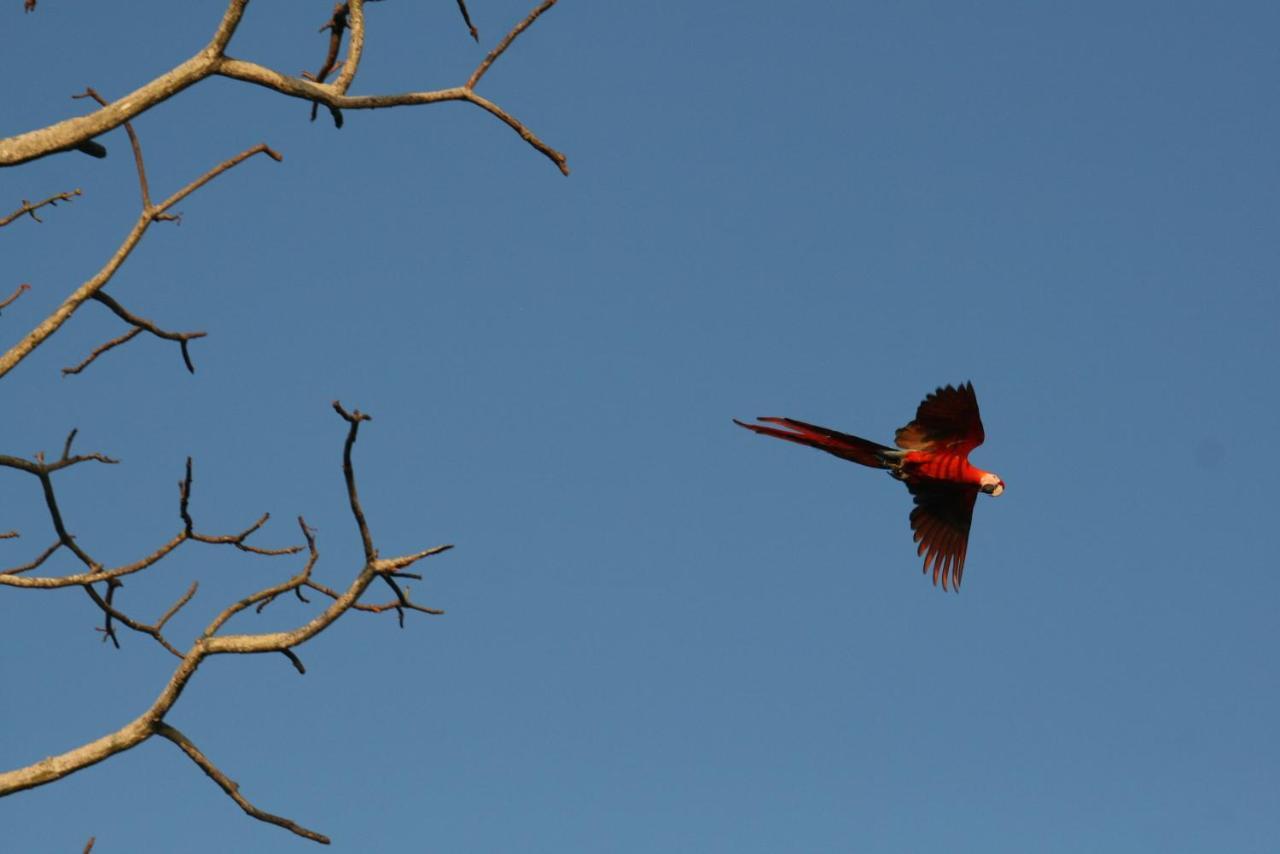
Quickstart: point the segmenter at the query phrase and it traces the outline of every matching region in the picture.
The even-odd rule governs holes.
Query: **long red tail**
[[[822,450],[847,460],[875,468],[891,468],[902,458],[902,452],[862,438],[788,418],[760,417],[758,421],[781,425],[784,429],[745,423],[734,419],[734,423],[759,434],[782,439]]]

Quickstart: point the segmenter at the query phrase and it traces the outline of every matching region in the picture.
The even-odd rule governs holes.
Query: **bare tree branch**
[[[377,555],[362,507],[359,500],[351,457],[351,452],[356,440],[360,423],[372,420],[372,416],[361,412],[357,409],[349,413],[342,407],[339,401],[334,400],[331,407],[350,425],[343,452],[343,472],[348,491],[349,503],[360,533],[366,560],[370,563],[376,560]]]
[[[144,330],[140,327],[135,327],[120,335],[105,342],[92,350],[88,356],[76,365],[62,368],[63,375],[75,375],[83,371],[99,357],[110,350],[131,340]]]
[[[73,191],[58,193],[39,202],[32,203],[24,199],[20,208],[7,216],[0,218],[0,227],[6,226],[24,215],[39,223],[44,222],[34,213],[40,208],[46,206],[56,206],[59,201],[70,203],[76,197],[82,195],[82,191],[78,188]]]
[[[353,455],[361,425],[372,418],[358,409],[348,411],[335,399],[333,409],[348,424],[341,458],[348,505],[361,542],[362,558],[347,573],[345,584],[328,585],[314,577],[320,556],[314,531],[298,516],[303,545],[262,548],[249,542],[271,518],[267,512],[239,533],[212,534],[199,531],[191,512],[193,477],[190,457],[178,486],[180,527],[169,538],[127,563],[111,564],[91,537],[77,538],[75,521],[59,500],[60,471],[85,463],[116,464],[102,453],[72,453],[76,430],[69,433],[56,460],[39,451],[30,458],[0,454],[0,468],[24,472],[37,480],[55,540],[25,562],[0,571],[0,586],[38,590],[80,588],[102,616],[95,630],[118,648],[126,631],[148,636],[178,661],[156,697],[137,717],[101,737],[24,767],[0,772],[0,797],[54,782],[158,736],[174,743],[248,815],[325,845],[330,839],[289,819],[263,811],[241,795],[240,788],[167,718],[205,659],[217,655],[280,654],[302,675],[307,670],[296,649],[350,612],[394,613],[403,628],[408,611],[437,616],[445,612],[414,602],[410,582],[422,582],[422,574],[410,570],[418,562],[453,548],[442,545],[383,559],[359,496]],[[281,161],[282,156],[264,143],[245,150],[156,202],[133,119],[202,80],[218,76],[249,83],[312,104],[312,118],[323,103],[341,128],[344,110],[368,110],[459,101],[491,113],[568,176],[568,161],[508,110],[474,92],[484,75],[556,0],[543,0],[489,52],[462,86],[384,94],[351,95],[365,50],[365,0],[338,3],[323,31],[329,34],[326,56],[317,73],[289,76],[255,62],[235,58],[226,53],[250,0],[228,0],[210,41],[189,59],[112,102],[90,87],[75,97],[96,103],[93,112],[0,140],[0,167],[17,165],[58,152],[77,150],[101,158],[107,152],[96,139],[122,125],[130,141],[138,183],[140,215],[98,272],[75,288],[49,315],[0,356],[0,377],[7,375],[91,299],[102,304],[130,327],[122,334],[97,346],[79,365],[63,369],[64,375],[81,372],[104,354],[144,333],[177,343],[186,368],[194,372],[188,344],[206,333],[170,331],[127,308],[104,290],[154,222],[179,220],[176,205],[217,177],[258,153]],[[155,618],[139,617],[128,601],[134,582],[190,541],[266,556],[299,555],[300,566],[290,576],[223,606],[193,638],[177,639],[176,615],[190,613],[200,585],[194,581]],[[227,625],[234,619],[249,620],[281,597],[298,599],[308,615],[283,631],[230,633]],[[26,215],[40,223],[39,210],[82,195],[78,189],[32,203],[24,199],[19,209],[0,220],[1,228]],[[393,595],[385,602],[363,602],[379,577]],[[472,38],[479,38],[464,0],[455,0]],[[30,288],[22,283],[0,306],[4,310]],[[5,531],[0,540],[17,539],[18,531]],[[37,0],[24,0],[27,11],[34,10]]]
[[[148,555],[136,561],[109,569],[86,554],[68,532],[59,510],[50,474],[68,466],[87,461],[110,463],[117,462],[100,454],[70,456],[70,445],[76,431],[72,431],[66,443],[62,457],[54,463],[46,463],[38,458],[34,461],[0,455],[0,467],[14,468],[35,475],[44,487],[46,502],[58,539],[36,559],[26,564],[0,572],[0,585],[33,589],[51,589],[80,586],[92,591],[91,585],[98,583],[118,585],[119,579],[150,568],[188,540],[215,545],[231,545],[242,551],[265,556],[295,555],[303,549],[302,545],[271,549],[250,545],[245,541],[268,521],[270,515],[265,513],[251,526],[238,534],[218,535],[202,534],[195,530],[189,508],[192,480],[192,463],[188,457],[184,479],[179,484],[180,499],[179,512],[184,524],[183,529]],[[51,555],[64,546],[73,550],[89,570],[82,573],[52,577],[14,577],[39,567]],[[111,586],[102,603],[110,604],[115,587]],[[113,617],[110,610],[104,608],[104,613]]]
[[[60,540],[55,540],[55,542],[33,560],[25,564],[5,570],[0,571],[0,575],[14,575],[34,570],[44,563],[44,561],[60,548],[62,544]],[[4,534],[0,534],[0,539],[4,539],[17,536],[17,531],[12,531]]]
[[[343,469],[352,511],[365,544],[366,561],[341,593],[310,581],[310,577],[319,557],[313,532],[300,517],[298,521],[307,545],[308,557],[300,571],[284,582],[260,590],[224,608],[182,654],[161,633],[168,621],[196,595],[195,583],[151,625],[137,622],[116,608],[112,600],[121,583],[117,577],[109,577],[106,597],[94,590],[90,581],[80,582],[108,618],[103,634],[114,641],[113,620],[150,636],[181,661],[155,701],[137,718],[103,737],[22,768],[0,773],[0,797],[52,782],[126,751],[157,734],[175,743],[249,815],[318,842],[328,843],[327,837],[255,807],[239,794],[239,787],[165,719],[202,662],[209,656],[223,654],[255,654],[273,652],[284,654],[301,674],[306,670],[293,649],[319,634],[350,610],[378,611],[396,608],[402,621],[404,610],[440,613],[413,603],[395,582],[395,576],[412,563],[451,548],[440,546],[396,558],[378,559],[358,497],[351,452],[361,423],[371,418],[358,410],[348,412],[335,401],[334,408],[349,424],[343,455]],[[304,585],[326,592],[333,601],[305,623],[289,631],[225,635],[219,633],[229,620],[251,606],[269,602],[286,591],[298,592]],[[0,456],[0,464],[36,474],[46,488],[46,499],[61,545],[71,549],[96,572],[102,568],[77,547],[63,525],[51,490],[49,472],[95,457],[70,455],[70,437],[62,458],[55,464]],[[362,605],[358,600],[379,575],[388,581],[397,593],[397,602],[382,606]],[[182,514],[186,528],[174,540],[174,546],[191,537],[192,529],[188,507],[192,479],[189,470],[180,486]],[[0,575],[0,582],[39,581]]]
[[[457,0],[457,4],[470,34],[474,41],[479,42],[479,34],[477,29],[472,22],[466,5],[465,0]]]
[[[359,0],[348,2],[349,53],[340,76],[331,84],[286,75],[259,64],[231,58],[224,52],[241,20],[248,0],[231,0],[212,41],[196,55],[134,91],[91,114],[73,118],[0,141],[0,167],[11,166],[71,148],[111,130],[200,81],[216,74],[252,83],[289,96],[324,104],[332,110],[385,108],[395,106],[434,104],[446,101],[469,101],[500,117],[530,143],[538,137],[512,116],[468,95],[472,84],[452,88],[391,95],[353,97],[346,94],[357,70],[363,44],[363,3]],[[512,31],[480,71],[480,77],[522,30],[555,2],[544,2]],[[569,173],[565,157],[539,141],[534,147],[550,158],[565,176]]]
[[[504,38],[485,58],[472,74],[464,86],[469,89],[473,89],[492,65],[507,49],[516,38],[545,12],[555,5],[558,0],[543,0],[526,18],[517,24]]]
[[[25,293],[30,290],[30,285],[22,282],[8,298],[0,301],[0,310],[2,310],[10,305]]]
[[[151,206],[149,189],[139,141],[131,123],[126,121],[124,126],[130,140],[140,184],[142,208],[145,210]],[[107,102],[91,87],[87,87],[85,93],[72,96],[73,99],[91,98],[101,106],[107,106]],[[105,156],[105,148],[102,155]]]
[[[255,154],[264,153],[279,163],[283,157],[264,144],[259,144],[218,165],[159,204],[145,207],[127,236],[102,269],[68,296],[58,308],[20,341],[0,357],[0,377],[3,377],[60,328],[79,307],[104,287],[132,252],[152,223],[165,217],[172,206],[229,169]],[[116,347],[123,340],[109,343]]]
[[[202,331],[186,332],[171,332],[160,328],[154,322],[131,313],[102,289],[91,297],[106,306],[115,314],[135,328],[97,348],[88,357],[76,366],[61,369],[64,375],[80,373],[100,355],[113,347],[126,342],[142,331],[146,331],[159,338],[179,342],[180,352],[187,370],[191,373],[196,372],[188,348],[188,342],[195,339],[206,337],[207,333]]]
[[[256,819],[277,825],[305,838],[324,844],[331,844],[329,837],[303,827],[286,818],[269,813],[257,808],[239,793],[239,785],[228,777],[219,769],[179,730],[163,722],[156,723],[155,733],[173,742],[190,758],[246,813]]]

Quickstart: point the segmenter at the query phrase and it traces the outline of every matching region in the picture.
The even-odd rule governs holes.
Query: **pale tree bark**
[[[78,539],[58,500],[58,473],[78,465],[115,465],[117,461],[102,453],[73,453],[77,430],[70,431],[57,458],[0,454],[0,475],[31,476],[38,481],[53,536],[51,544],[0,570],[1,595],[35,595],[32,591],[79,588],[102,615],[101,636],[119,649],[122,632],[148,636],[177,660],[173,671],[154,699],[137,716],[100,737],[20,768],[0,772],[0,797],[53,783],[158,736],[174,744],[250,816],[327,845],[326,835],[256,807],[191,738],[167,719],[205,659],[220,655],[281,654],[300,674],[307,672],[296,649],[351,612],[395,613],[402,627],[407,613],[443,614],[414,600],[405,582],[423,579],[409,568],[452,547],[443,544],[396,557],[381,557],[358,495],[353,453],[360,429],[371,417],[334,401],[333,408],[347,426],[341,461],[350,512],[364,557],[337,587],[324,584],[313,576],[319,557],[315,533],[298,517],[301,544],[280,548],[261,547],[250,542],[270,519],[265,513],[240,532],[213,534],[198,530],[191,509],[194,479],[190,457],[179,485],[177,531],[147,554],[125,564],[110,566],[93,556],[97,549]],[[12,167],[59,152],[76,150],[99,157],[106,153],[97,137],[122,126],[129,140],[138,182],[140,212],[122,241],[97,272],[70,290],[56,307],[0,355],[0,394],[4,379],[90,301],[104,306],[125,324],[126,332],[91,349],[79,363],[63,368],[63,375],[80,374],[104,355],[144,333],[176,343],[188,372],[196,370],[188,344],[206,333],[169,330],[131,310],[105,290],[154,223],[178,220],[174,206],[217,178],[259,154],[278,162],[283,156],[264,142],[237,153],[157,200],[152,195],[141,144],[131,120],[206,78],[220,76],[251,83],[313,104],[326,107],[338,128],[345,110],[392,108],[462,100],[497,117],[567,176],[567,159],[502,107],[475,92],[488,70],[557,0],[541,1],[500,40],[460,86],[386,94],[350,94],[364,51],[367,0],[339,3],[322,29],[329,34],[326,58],[315,75],[291,76],[227,53],[250,0],[230,0],[208,43],[192,57],[122,97],[109,101],[92,88],[77,96],[98,105],[95,111],[0,140],[0,167]],[[212,611],[213,616],[198,636],[184,642],[166,633],[171,619],[198,597],[198,581],[150,623],[130,613],[118,596],[125,577],[139,578],[188,543],[226,547],[301,564],[292,575]],[[259,613],[284,594],[309,604],[317,596],[314,615],[290,630],[259,633],[227,633],[226,623],[249,608]],[[56,191],[38,202],[24,200],[0,220],[0,229],[23,221],[42,223],[41,215],[82,195],[79,189]],[[10,309],[31,287],[26,282],[0,288],[0,313]],[[77,569],[52,575],[41,573],[55,555],[70,556]],[[456,1],[470,36],[480,39],[464,0]],[[0,541],[26,542],[20,531],[6,529],[0,517]],[[374,584],[390,591],[386,601],[365,601]],[[35,0],[24,0],[27,12],[37,9]]]

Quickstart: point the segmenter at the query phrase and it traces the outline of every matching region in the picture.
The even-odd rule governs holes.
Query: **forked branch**
[[[501,118],[535,148],[551,159],[565,176],[569,172],[565,156],[541,141],[531,130],[508,113],[486,105],[471,91],[485,72],[519,34],[557,1],[544,0],[523,20],[516,25],[463,86],[389,95],[349,96],[347,92],[359,66],[364,40],[365,22],[363,12],[365,0],[345,2],[349,53],[341,71],[332,84],[305,76],[290,76],[260,64],[227,56],[226,49],[245,12],[248,0],[231,0],[211,42],[196,55],[134,91],[88,115],[68,119],[48,127],[0,140],[0,167],[10,166],[73,148],[111,130],[191,86],[211,76],[224,76],[263,86],[284,95],[326,105],[330,110],[368,109],[458,101],[470,102]],[[325,77],[334,65],[327,60],[320,70]],[[474,30],[464,5],[459,3],[469,27]],[[331,43],[342,27],[331,27]]]
[[[299,571],[286,580],[245,597],[223,608],[184,652],[179,652],[162,634],[170,619],[192,600],[197,590],[195,583],[151,625],[133,620],[117,608],[111,598],[120,583],[117,577],[110,577],[105,597],[80,579],[110,619],[152,636],[181,661],[155,701],[136,719],[92,742],[25,767],[0,773],[0,797],[52,782],[121,753],[157,735],[174,743],[250,816],[281,827],[307,839],[328,844],[328,838],[293,821],[259,809],[240,794],[239,787],[166,718],[202,662],[214,654],[282,653],[301,674],[306,670],[294,650],[352,610],[381,611],[395,606],[402,620],[405,609],[434,614],[442,612],[415,604],[395,583],[395,577],[413,577],[401,570],[420,560],[451,548],[443,545],[396,558],[380,559],[370,537],[365,543],[366,561],[342,592],[315,583],[310,579],[319,557],[314,533],[300,517],[298,523],[306,541],[307,559]],[[281,594],[292,591],[300,597],[303,586],[325,591],[333,601],[308,621],[289,631],[254,634],[221,634],[227,622],[250,607],[260,609]],[[356,490],[352,451],[361,424],[370,418],[358,410],[348,412],[335,402],[334,407],[349,424],[343,452],[343,468],[352,512],[364,540],[369,529]],[[71,456],[69,439],[60,460],[47,464],[39,454],[35,461],[0,456],[0,465],[32,473],[48,484],[50,471],[101,457],[97,455]],[[371,583],[381,575],[397,590],[397,602],[387,606],[368,606],[359,601]],[[168,550],[187,539],[195,539],[188,506],[192,480],[189,466],[180,488],[180,510],[185,526]],[[75,551],[79,549],[60,520],[55,502],[49,497],[49,507],[59,534],[59,546]],[[32,587],[37,578],[18,578],[9,573],[0,575],[0,582]],[[94,580],[101,580],[105,571],[83,552],[76,552],[100,574]],[[257,529],[264,519],[243,535],[227,541],[234,542]]]
[[[55,311],[0,357],[0,377],[6,375],[33,351],[57,331],[81,306],[105,287],[132,252],[153,222],[175,218],[169,212],[173,206],[212,180],[250,157],[262,153],[279,163],[283,157],[265,144],[259,144],[214,167],[158,204],[146,203],[149,195],[139,154],[139,179],[145,204],[138,219],[119,247],[99,272],[72,292]],[[136,335],[136,331],[129,335],[103,346],[84,363],[81,368],[96,357]]]
[[[106,351],[126,342],[142,332],[148,332],[154,336],[166,340],[174,341],[179,344],[181,356],[188,371],[193,374],[195,370],[189,351],[188,342],[206,336],[204,331],[176,332],[164,330],[153,322],[132,313],[104,291],[100,290],[91,297],[104,305],[133,328],[120,336],[105,343],[94,349],[86,358],[76,365],[61,369],[64,375],[80,373]]]

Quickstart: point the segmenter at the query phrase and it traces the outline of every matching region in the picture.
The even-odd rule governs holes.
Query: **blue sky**
[[[293,543],[297,513],[319,530],[321,579],[339,585],[359,567],[359,543],[343,500],[336,398],[374,414],[355,452],[365,506],[384,554],[455,542],[457,549],[428,563],[416,596],[449,614],[407,621],[354,615],[301,649],[305,678],[278,657],[208,661],[170,717],[262,807],[328,833],[344,851],[1271,851],[1280,833],[1280,684],[1275,663],[1276,364],[1280,364],[1279,12],[1273,4],[812,3],[611,4],[563,1],[518,41],[479,88],[569,155],[569,179],[489,116],[461,105],[349,114],[344,129],[306,122],[307,106],[230,81],[207,81],[137,120],[156,196],[260,140],[286,157],[248,162],[183,203],[181,226],[154,228],[108,290],[133,310],[175,328],[208,330],[187,376],[172,345],[140,338],[71,379],[58,372],[122,329],[92,305],[3,382],[3,453],[55,452],[68,430],[124,464],[68,471],[57,481],[73,533],[114,563],[134,559],[177,531],[176,484],[186,455],[196,458],[196,523],[219,533],[274,513],[261,545]],[[1,595],[0,767],[13,768],[102,735],[146,708],[170,673],[172,660],[139,635],[105,649],[83,595],[9,590]],[[51,786],[0,801],[5,849],[133,851],[303,851],[313,844],[247,818],[170,744],[157,741]],[[935,386],[973,380],[989,436],[973,461],[1004,476],[1007,493],[978,503],[962,594],[943,594],[922,578],[908,528],[909,495],[885,476],[734,428],[730,418],[786,414],[886,442]],[[30,16],[13,0],[0,31],[8,68],[0,135],[42,126],[84,108],[65,98],[88,84],[115,98],[197,51],[221,13],[150,2],[119,10],[46,1]],[[136,216],[136,184],[122,133],[105,161],[64,154],[0,174],[0,208],[80,186],[81,200],[0,232],[4,291],[26,280],[35,289],[0,316],[0,340],[11,342],[103,263]],[[353,91],[367,93],[458,85],[528,3],[472,1],[483,44],[471,44],[451,2],[371,5],[366,59]],[[121,592],[126,607],[152,618],[198,577],[201,592],[173,629],[185,641],[227,602],[294,572],[294,563],[189,547]],[[329,4],[252,4],[230,53],[290,72],[319,65]],[[52,540],[33,478],[0,476],[0,528],[24,533],[0,544],[0,565],[21,563]],[[235,630],[291,627],[312,612],[282,601]]]

